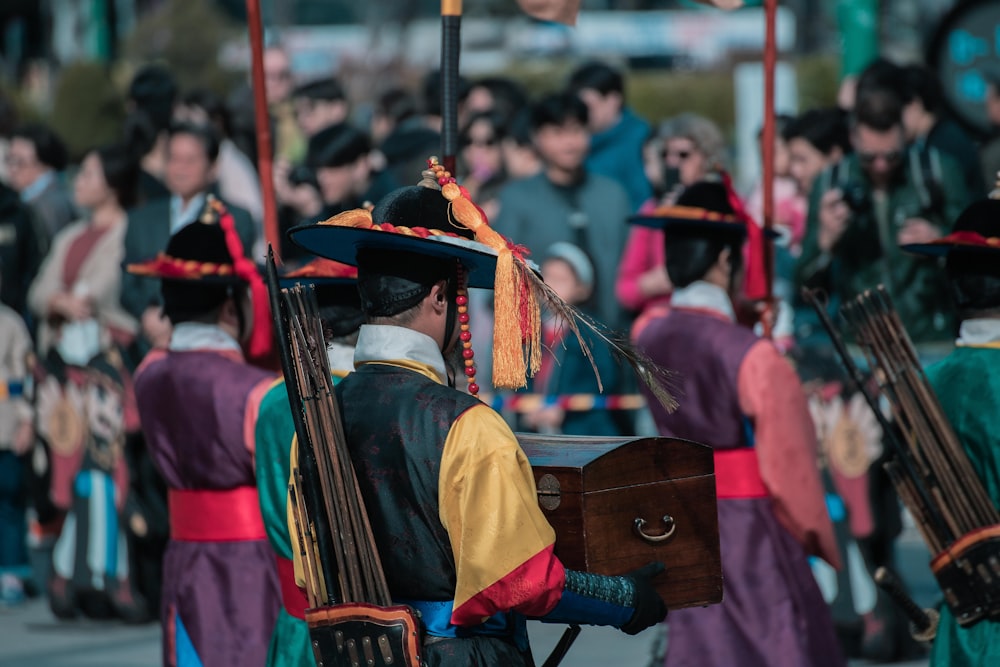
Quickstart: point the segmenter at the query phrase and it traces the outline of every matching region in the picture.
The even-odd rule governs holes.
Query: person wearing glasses
[[[928,146],[908,148],[902,120],[902,102],[887,88],[869,88],[860,95],[850,120],[850,135],[854,153],[820,174],[812,189],[803,249],[795,270],[796,285],[823,288],[833,297],[844,300],[881,283],[889,290],[903,323],[915,342],[924,343],[951,340],[955,333],[954,313],[941,269],[935,262],[906,255],[900,249],[901,245],[930,242],[948,233],[949,221],[956,219],[969,201],[961,170],[951,158]]]
[[[726,163],[724,138],[717,125],[709,119],[694,113],[684,113],[664,122],[659,130],[663,176],[655,197],[648,200],[639,210],[640,215],[652,214],[658,207],[674,204],[684,189],[710,176],[714,170],[724,167]],[[615,293],[622,306],[641,317],[666,307],[673,288],[665,268],[662,230],[633,224],[620,262],[615,285]]]

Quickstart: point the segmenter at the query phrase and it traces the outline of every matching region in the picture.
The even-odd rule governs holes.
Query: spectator
[[[993,66],[982,69],[982,74],[986,82],[985,109],[991,132],[991,138],[980,148],[980,162],[984,183],[988,189],[993,189],[1000,178],[1000,66]]]
[[[414,174],[419,174],[426,166],[426,158],[440,151],[440,135],[438,131],[428,128],[419,114],[417,99],[405,89],[393,88],[382,94],[376,102],[371,125],[372,139],[377,148],[375,152],[377,169],[388,171],[397,183],[411,183]]]
[[[573,72],[569,81],[569,88],[578,94],[588,107],[589,129],[591,133],[591,145],[586,164],[588,170],[618,181],[627,191],[632,211],[636,211],[652,194],[651,186],[646,178],[642,155],[642,149],[649,132],[649,124],[625,106],[625,88],[622,74],[609,66],[599,62],[591,62],[583,65]]]
[[[231,141],[229,114],[221,98],[207,89],[197,89],[183,96],[174,112],[175,121],[210,126],[221,140],[216,170],[218,191],[221,198],[249,212],[255,223],[258,245],[252,254],[256,257],[263,257],[265,253],[263,237],[263,204],[257,171],[246,155]]]
[[[806,238],[796,268],[797,284],[824,288],[832,295],[844,300],[882,282],[892,295],[904,325],[916,342],[948,340],[954,337],[954,317],[940,269],[933,263],[910,257],[898,250],[901,244],[926,242],[941,236],[966,203],[967,196],[960,169],[948,157],[929,147],[926,152],[941,165],[939,182],[928,182],[919,166],[920,158],[907,150],[899,100],[887,91],[869,90],[859,95],[851,121],[851,140],[855,152],[830,169],[825,170],[817,180],[811,194]]]
[[[793,120],[791,116],[779,113],[776,118],[776,128],[774,144],[773,173],[774,229],[780,236],[779,243],[784,248],[796,255],[804,233],[806,206],[805,195],[799,191],[790,171],[790,151],[782,133]],[[747,197],[747,210],[758,224],[764,224],[763,199],[763,183],[760,179]],[[759,130],[757,139],[761,144],[761,155],[763,151],[763,130]]]
[[[130,212],[125,240],[125,263],[135,263],[155,256],[164,250],[170,237],[179,230],[198,219],[204,208],[207,196],[211,194],[215,178],[215,167],[219,152],[219,142],[211,128],[185,124],[172,126],[167,148],[166,182],[172,196],[154,201]],[[139,320],[144,339],[142,349],[149,345],[165,347],[169,341],[170,326],[160,313],[159,283],[126,273],[122,277],[122,304],[127,312]],[[255,242],[254,226],[249,214],[245,210],[226,205],[233,217],[245,253],[251,252]]]
[[[789,171],[800,192],[807,196],[811,193],[814,181],[821,172],[839,161],[851,151],[846,115],[840,108],[810,109],[793,120],[784,128],[783,135],[789,149]]]
[[[305,162],[294,163],[279,157],[275,164],[274,172],[275,194],[280,207],[279,214],[280,225],[285,228],[296,225],[304,218],[312,218],[319,215],[323,206],[314,168],[307,164],[314,156],[317,144],[327,140],[319,137],[328,137],[344,126],[350,109],[343,89],[339,82],[332,78],[324,78],[300,86],[292,92],[292,102],[298,127],[307,144]],[[297,249],[289,248],[289,252],[297,254]]]
[[[18,113],[13,100],[9,94],[0,89],[0,183],[6,184],[9,183],[9,172],[6,158],[9,148],[11,135],[18,125]]]
[[[459,164],[462,185],[467,188],[473,201],[479,201],[481,188],[488,183],[502,182],[505,178],[501,145],[505,132],[500,118],[497,114],[488,112],[478,112],[469,116],[468,122],[461,130],[459,139],[460,143]]]
[[[305,140],[296,122],[294,110],[290,101],[294,85],[294,79],[289,55],[281,45],[273,44],[266,47],[263,54],[264,85],[267,102],[270,109],[274,132],[275,158],[294,164],[301,160],[305,151]]]
[[[0,301],[23,316],[27,316],[26,300],[27,290],[41,263],[44,253],[45,237],[27,206],[21,202],[18,193],[0,182]]]
[[[661,126],[659,134],[663,145],[662,157],[666,168],[662,197],[646,201],[640,209],[640,215],[652,214],[658,206],[671,205],[685,188],[704,179],[715,169],[725,164],[724,143],[721,132],[711,120],[695,114],[685,113],[667,121]],[[652,307],[662,307],[668,302],[672,287],[665,267],[663,251],[664,238],[662,229],[635,225],[630,229],[627,243],[618,268],[615,286],[616,297],[626,309],[642,314]]]
[[[74,223],[59,233],[28,293],[28,305],[39,320],[38,347],[43,358],[53,347],[64,363],[84,367],[95,356],[115,344],[127,347],[132,343],[138,328],[137,319],[121,308],[121,264],[124,254],[124,240],[128,219],[125,209],[134,203],[137,190],[137,171],[133,160],[124,147],[116,146],[91,151],[84,159],[74,182],[75,200],[82,210],[89,210],[89,218]]]
[[[531,108],[525,107],[513,117],[507,129],[506,135],[501,142],[501,149],[505,173],[511,181],[534,176],[542,170],[542,162],[533,142],[531,123]]]
[[[605,394],[613,394],[620,389],[617,365],[608,348],[602,341],[588,340],[592,357],[586,356],[577,337],[571,334],[568,323],[550,313],[543,324],[543,341],[552,354],[543,354],[541,371],[530,381],[529,390],[552,399],[573,394],[601,394],[595,367]],[[550,247],[541,266],[542,275],[545,281],[561,299],[572,306],[580,306],[588,300],[594,287],[594,264],[583,250],[571,243],[559,242]],[[557,405],[542,405],[538,410],[524,415],[524,423],[530,429],[544,433],[560,433],[568,435],[621,435],[612,411],[601,409],[585,411],[567,411]]]
[[[168,196],[169,192],[163,182],[166,162],[166,147],[174,105],[177,94],[177,85],[168,69],[158,65],[149,65],[139,70],[131,82],[128,93],[128,116],[126,122],[125,141],[134,154],[142,156],[138,198],[140,203]]]
[[[465,106],[465,113],[469,115],[482,112],[490,112],[496,114],[505,126],[516,115],[518,111],[526,107],[529,101],[527,94],[521,85],[514,80],[504,77],[489,77],[475,81],[471,84]],[[468,118],[464,118],[464,125],[469,122]]]
[[[312,81],[295,88],[291,96],[297,124],[307,140],[326,128],[339,125],[347,121],[350,110],[349,102],[342,86],[336,79],[330,77]]]
[[[311,138],[307,160],[308,166],[315,173],[322,204],[321,210],[317,212],[320,219],[326,219],[346,210],[360,207],[365,201],[376,202],[395,188],[388,182],[389,176],[373,174],[369,155],[371,151],[370,139],[365,133],[350,126],[341,125],[327,128]]]
[[[62,142],[54,132],[43,125],[34,124],[22,126],[13,133],[7,158],[11,184],[31,210],[45,236],[46,246],[56,234],[76,217],[72,202],[60,180],[60,173],[66,168],[68,160],[67,150]]]
[[[981,175],[977,147],[958,123],[944,115],[942,87],[935,75],[926,66],[913,65],[902,68],[903,92],[903,122],[908,141],[920,145],[934,148],[953,159],[960,167],[969,196],[977,198],[986,194],[986,182],[991,184],[994,179],[984,182]]]
[[[20,457],[29,450],[33,441],[33,407],[26,392],[29,356],[32,351],[31,339],[24,322],[19,313],[0,303],[0,386],[4,387],[4,399],[0,401],[0,607],[16,605],[24,599],[24,580],[30,576],[26,543],[27,534],[24,473]]]
[[[495,228],[510,238],[522,239],[530,249],[547,248],[560,240],[576,244],[596,259],[595,293],[590,300],[599,319],[615,328],[623,322],[613,291],[613,280],[627,231],[625,221],[630,209],[627,195],[622,187],[611,179],[588,172],[584,163],[589,145],[588,108],[572,93],[548,95],[532,107],[533,141],[545,167],[537,175],[508,184],[500,194],[501,206]]]

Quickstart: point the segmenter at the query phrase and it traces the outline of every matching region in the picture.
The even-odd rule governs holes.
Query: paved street
[[[61,622],[52,617],[44,601],[36,600],[14,610],[0,608],[0,667],[155,667],[159,666],[160,634],[158,625],[126,626],[119,623],[85,621]],[[644,667],[648,665],[656,631],[650,630],[636,637],[630,637],[611,629],[586,627],[562,664],[566,667]],[[931,604],[938,593],[926,567],[927,555],[911,530],[899,541],[900,561],[904,564],[903,573],[917,601],[923,605]],[[529,629],[536,658],[540,665],[561,635],[563,627],[532,623]],[[894,664],[898,667],[926,667],[927,660]],[[854,660],[852,667],[870,666],[875,664]]]

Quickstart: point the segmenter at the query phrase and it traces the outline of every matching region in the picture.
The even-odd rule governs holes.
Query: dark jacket
[[[27,203],[36,219],[38,228],[44,233],[45,249],[56,234],[70,223],[78,219],[74,205],[70,196],[57,175],[56,175],[41,192]]]
[[[819,287],[841,302],[881,283],[888,288],[905,328],[915,342],[945,341],[954,338],[956,329],[954,309],[942,267],[936,261],[904,253],[896,242],[898,232],[908,218],[920,217],[937,226],[942,234],[947,234],[953,222],[969,202],[961,168],[947,156],[938,154],[935,158],[941,161],[941,182],[932,186],[938,190],[937,201],[928,207],[923,200],[919,174],[913,174],[911,159],[906,159],[897,179],[889,190],[887,228],[879,224],[872,198],[870,181],[854,155],[848,156],[840,164],[825,171],[816,181],[811,194],[806,234],[801,255],[794,270],[797,286]],[[835,187],[850,191],[855,207],[847,229],[829,254],[821,253],[818,247],[820,201],[825,192]]]
[[[646,176],[643,158],[643,146],[650,132],[649,126],[647,122],[626,108],[617,124],[601,132],[592,135],[590,151],[586,163],[587,170],[593,173],[602,175],[617,181],[625,188],[628,194],[631,211],[635,213],[652,195],[652,188]]]
[[[27,291],[39,268],[43,254],[43,235],[39,229],[36,220],[15,191],[0,183],[0,300],[23,316],[27,316],[26,301]]]

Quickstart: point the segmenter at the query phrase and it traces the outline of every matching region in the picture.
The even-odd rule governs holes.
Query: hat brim
[[[692,219],[667,216],[635,215],[628,218],[629,224],[665,231],[672,229],[685,229],[709,233],[746,235],[745,227],[742,223]],[[771,229],[764,229],[765,238],[772,239],[780,238],[781,234]]]
[[[497,259],[497,253],[487,246],[462,237],[436,236],[424,238],[371,229],[323,224],[312,224],[292,228],[287,235],[295,245],[312,254],[356,267],[359,249],[387,249],[412,252],[440,259],[456,259],[464,266],[468,274],[469,287],[492,289],[494,285]]]
[[[163,262],[162,256],[137,263],[123,263],[122,266],[127,273],[143,278],[181,282],[200,283],[223,286],[232,285],[246,285],[248,282],[232,273],[221,273],[193,271],[188,273],[178,272]]]
[[[1000,257],[1000,247],[996,246],[981,245],[966,243],[944,242],[932,242],[920,244],[908,244],[899,247],[905,252],[932,258],[943,258],[952,253],[959,253],[973,255],[992,255]]]

